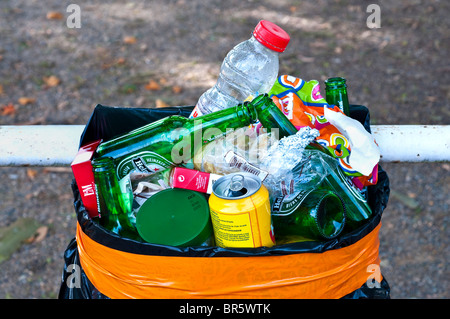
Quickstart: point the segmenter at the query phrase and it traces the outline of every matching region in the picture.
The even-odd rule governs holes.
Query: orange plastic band
[[[326,251],[322,253],[302,253],[278,256],[240,257],[176,257],[141,255],[116,250],[102,245],[89,238],[77,224],[77,243],[82,268],[93,285],[102,293],[111,298],[158,298],[162,299],[197,298],[231,298],[242,299],[246,298],[259,299],[279,298],[283,299],[302,298],[318,299],[323,298],[339,298],[358,289],[371,277],[374,267],[379,269],[379,224],[372,232],[354,244],[343,248]]]

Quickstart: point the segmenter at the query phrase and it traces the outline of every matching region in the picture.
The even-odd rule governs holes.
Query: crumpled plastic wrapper
[[[309,153],[306,148],[319,134],[319,130],[308,127],[302,127],[296,134],[282,138],[277,145],[272,146],[261,165],[261,169],[265,170],[269,172],[267,179],[264,181],[264,185],[268,188],[271,199],[281,196],[287,196],[296,194],[300,189],[309,189],[317,187],[323,180],[328,173],[322,162],[322,158],[317,156],[313,153]]]
[[[294,169],[294,168],[303,157],[303,152],[307,145],[308,145],[319,135],[319,131],[315,129],[311,129],[310,127],[302,127],[296,134],[282,138],[278,143],[270,148],[267,155],[262,162],[262,167],[268,169],[271,173],[275,173],[279,174],[283,172],[288,172]]]

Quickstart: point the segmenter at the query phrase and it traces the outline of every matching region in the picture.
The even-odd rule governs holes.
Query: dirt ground
[[[289,74],[308,80],[315,79],[322,81],[331,76],[347,77],[350,103],[366,105],[370,109],[372,124],[450,124],[449,29],[450,2],[441,0],[380,1],[320,0],[314,1],[260,0],[203,1],[197,0],[110,1],[2,0],[0,4],[0,125],[43,124],[85,124],[97,103],[110,106],[149,107],[165,105],[194,105],[202,92],[215,83],[223,57],[232,47],[247,38],[260,19],[271,20],[284,28],[292,36],[287,50],[280,55],[280,74]],[[383,216],[380,238],[381,271],[391,286],[391,298],[449,298],[449,205],[450,163],[382,163],[390,178],[392,195]],[[0,227],[4,227],[21,218],[30,217],[45,226],[42,238],[21,245],[7,260],[0,263],[0,298],[57,298],[63,264],[63,252],[75,233],[76,222],[70,186],[73,177],[70,168],[18,167],[1,167],[0,172]],[[381,27],[372,29],[367,26],[367,6],[372,3],[379,4],[381,11]],[[71,2],[80,6],[81,28],[68,28],[67,19],[72,12],[65,11]]]

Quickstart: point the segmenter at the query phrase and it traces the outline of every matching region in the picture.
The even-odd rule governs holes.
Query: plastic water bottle
[[[192,118],[217,111],[234,106],[248,99],[252,99],[258,95],[266,93],[270,90],[277,78],[279,69],[279,53],[284,51],[290,39],[289,35],[281,28],[275,24],[265,20],[261,20],[255,28],[252,34],[251,38],[237,45],[228,53],[223,62],[217,83],[211,88],[202,94],[190,116]]]

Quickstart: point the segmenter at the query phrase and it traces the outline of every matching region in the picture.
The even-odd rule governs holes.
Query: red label
[[[98,145],[100,144],[101,140],[99,140],[92,143],[85,145],[80,148],[71,165],[72,170],[78,187],[83,204],[88,212],[90,217],[94,217],[98,216],[98,212],[96,195],[95,190],[94,178],[91,161],[93,155]]]
[[[190,169],[183,168],[179,167],[175,167],[173,172],[172,183],[173,188],[180,188],[187,189],[210,194],[212,191],[212,185],[217,179],[221,177],[220,175],[212,174]]]

